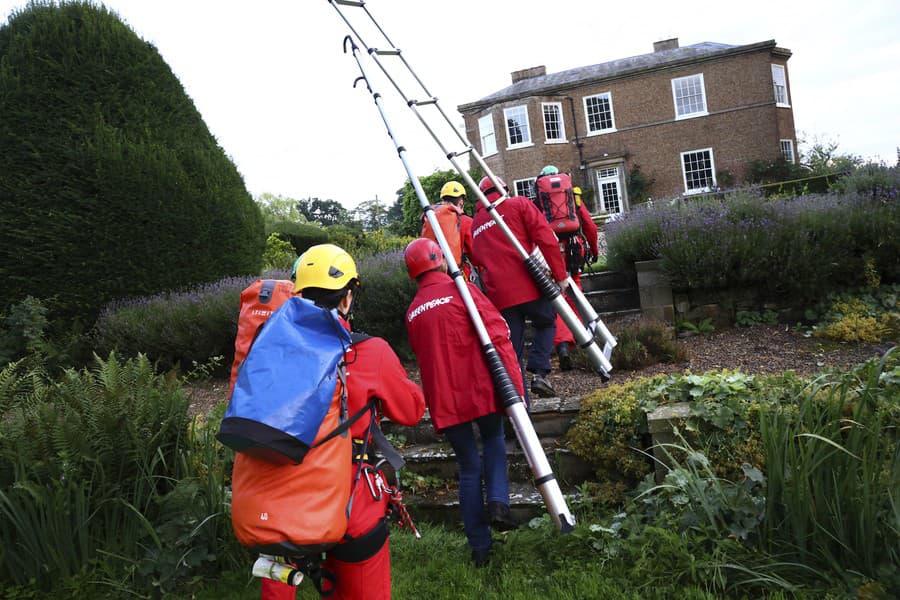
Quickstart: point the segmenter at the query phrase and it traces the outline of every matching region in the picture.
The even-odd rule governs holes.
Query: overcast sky
[[[798,136],[839,143],[839,151],[894,165],[900,140],[900,3],[896,0],[802,0],[609,2],[590,0],[554,0],[550,2],[501,2],[485,0],[366,0],[367,7],[444,110],[461,126],[456,106],[479,99],[510,84],[510,72],[543,64],[549,73],[651,52],[654,41],[677,37],[682,46],[708,41],[739,45],[771,40],[794,53],[788,64],[791,98]],[[407,175],[370,94],[352,84],[360,72],[351,55],[343,53],[342,40],[349,31],[328,0],[267,0],[261,3],[232,0],[110,0],[106,3],[142,38],[154,44],[184,86],[212,132],[240,172],[254,197],[266,192],[299,199],[311,196],[337,200],[348,208],[375,197],[390,205]],[[402,102],[370,58],[363,56],[397,138],[414,173],[420,176],[452,167],[410,109]],[[27,3],[23,0],[0,0],[0,15],[4,19]],[[362,8],[343,8],[352,19],[366,17]],[[363,33],[369,46],[386,47],[382,39]],[[424,98],[415,88],[403,88],[410,98]]]

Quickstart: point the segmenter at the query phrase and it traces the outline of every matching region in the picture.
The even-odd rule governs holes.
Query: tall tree
[[[382,202],[376,198],[372,200],[362,202],[353,212],[353,218],[360,223],[363,230],[369,232],[385,228],[388,223],[388,210]]]
[[[800,162],[809,169],[813,175],[825,175],[834,173],[849,172],[864,163],[862,158],[856,155],[838,152],[839,145],[837,141],[830,139],[824,139],[819,136],[813,136],[811,143],[801,137],[798,144],[803,150],[800,156]]]
[[[400,192],[400,199],[402,203],[403,218],[399,234],[417,236],[421,230],[422,209],[421,204],[410,181],[408,179]],[[446,170],[442,171],[436,171],[430,175],[418,178],[428,201],[433,204],[440,201],[440,191],[444,184],[450,181],[457,181],[463,184],[463,180],[455,170]],[[466,212],[471,214],[474,209],[473,202],[475,197],[472,191],[467,188]]]
[[[54,297],[59,314],[90,320],[105,302],[119,298],[143,295],[258,270],[264,245],[262,218],[237,170],[210,133],[185,90],[153,46],[143,41],[112,12],[85,2],[37,2],[14,14],[0,30],[0,244],[0,308],[29,296]]]
[[[299,200],[299,210],[308,221],[316,222],[323,226],[336,225],[346,221],[348,217],[347,211],[339,202],[329,199],[327,200],[313,197]]]

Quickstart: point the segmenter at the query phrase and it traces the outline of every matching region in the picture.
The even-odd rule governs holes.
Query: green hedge
[[[153,46],[142,40],[113,13],[85,2],[60,3],[37,2],[16,13],[0,30],[0,115],[0,239],[0,281],[4,290],[1,308],[30,296],[53,299],[55,315],[80,318],[89,325],[102,305],[118,298],[151,294],[221,277],[258,271],[264,243],[262,218],[234,165],[210,133],[185,90]]]

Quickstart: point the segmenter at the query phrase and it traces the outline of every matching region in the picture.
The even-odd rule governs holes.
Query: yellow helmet
[[[442,186],[440,193],[441,198],[447,197],[458,198],[462,196],[466,196],[465,188],[457,181],[449,181]]]
[[[353,258],[343,249],[333,244],[319,244],[311,247],[295,261],[292,273],[295,294],[306,288],[318,288],[330,290],[341,290],[354,279],[358,280],[358,272]]]

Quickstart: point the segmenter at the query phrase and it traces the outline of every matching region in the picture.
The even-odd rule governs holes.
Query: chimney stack
[[[520,81],[532,78],[546,75],[546,67],[542,65],[539,66],[512,72],[511,75],[512,83],[514,84]]]
[[[654,41],[653,48],[654,52],[657,52],[666,50],[675,49],[679,48],[679,42],[677,37],[655,42]]]

